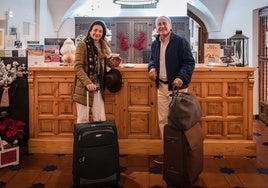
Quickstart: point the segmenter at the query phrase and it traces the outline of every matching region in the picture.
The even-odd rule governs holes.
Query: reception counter
[[[256,145],[252,137],[253,113],[253,101],[254,67],[211,67],[197,64],[189,87],[189,91],[197,95],[201,105],[202,111],[202,116],[200,123],[206,136],[204,143],[204,153],[207,155],[256,155]],[[76,121],[76,108],[75,103],[71,100],[71,96],[73,88],[74,74],[73,67],[29,67],[28,81],[29,85],[30,127],[29,152],[34,153],[72,153],[73,135],[73,127]],[[137,64],[133,67],[119,67],[123,78],[123,85],[121,90],[116,94],[105,91],[104,95],[106,114],[107,119],[115,121],[117,126],[119,138],[120,154],[161,154],[163,146],[158,127],[157,120],[157,91],[154,83],[148,79],[147,64]]]

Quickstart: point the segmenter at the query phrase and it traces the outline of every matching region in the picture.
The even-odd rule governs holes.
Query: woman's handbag
[[[186,92],[179,92],[178,88],[175,92],[175,88],[173,88],[172,97],[172,99],[169,105],[168,122],[169,125],[172,125],[176,127],[180,130],[187,130],[194,126],[200,119],[202,115],[200,104],[197,98],[194,94]]]

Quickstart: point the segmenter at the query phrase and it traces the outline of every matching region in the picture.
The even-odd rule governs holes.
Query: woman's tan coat
[[[88,57],[87,53],[87,49],[85,41],[81,41],[77,46],[76,50],[75,61],[74,69],[76,74],[75,77],[75,83],[73,93],[73,101],[84,105],[87,105],[87,101],[86,92],[87,91],[86,87],[87,85],[92,83],[92,81],[88,76],[88,62],[87,57]],[[93,103],[93,100],[94,92],[89,92],[89,106],[91,107]],[[105,64],[104,60],[101,61],[102,68],[101,77],[103,77]],[[103,88],[102,83],[103,85],[102,81],[100,84],[101,84],[100,88]]]

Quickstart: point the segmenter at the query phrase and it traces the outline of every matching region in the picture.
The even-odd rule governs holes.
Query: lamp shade
[[[126,5],[142,5],[153,4],[158,3],[158,0],[115,0],[113,1],[115,4]]]

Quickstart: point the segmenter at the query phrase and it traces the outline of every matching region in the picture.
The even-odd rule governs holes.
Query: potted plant
[[[24,128],[25,124],[23,121],[17,120],[11,118],[7,118],[2,121],[0,121],[0,134],[2,141],[3,141],[7,142],[4,144],[4,146],[7,145],[6,147],[11,147],[15,145],[16,146],[18,142],[18,139],[22,139],[24,134]]]
[[[15,165],[19,164],[19,151],[18,140],[23,138],[24,133],[24,129],[25,123],[19,120],[16,120],[11,118],[7,118],[0,122],[0,168],[5,167],[9,165]]]

